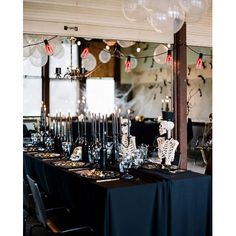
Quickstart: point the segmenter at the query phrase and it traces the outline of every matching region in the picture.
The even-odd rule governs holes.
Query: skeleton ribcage
[[[136,151],[136,148],[135,137],[133,136],[130,137],[130,142],[128,146],[128,140],[127,135],[123,135],[121,139],[121,155],[131,154],[135,149]]]

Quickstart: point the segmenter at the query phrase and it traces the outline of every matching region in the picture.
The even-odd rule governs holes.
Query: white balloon
[[[155,11],[157,10],[161,10],[161,9],[163,10],[168,8],[168,0],[143,0],[143,7],[149,12]]]
[[[104,50],[101,50],[99,54],[99,59],[102,63],[106,63],[110,61],[111,57],[111,54],[108,52]]]
[[[137,66],[138,62],[136,58],[133,54],[130,54],[131,60],[131,69],[135,69]]]
[[[47,56],[46,50],[44,46],[44,44],[39,44],[35,46],[35,49],[31,56],[32,57],[36,58],[40,58],[44,56]]]
[[[23,55],[25,58],[31,56],[33,52],[32,47],[33,46],[29,46],[26,45],[30,45],[30,44],[26,36],[24,34],[23,38],[23,51]],[[24,47],[24,46],[28,46],[27,47]]]
[[[178,3],[172,0],[166,0],[166,3],[161,5],[159,9],[150,13],[148,21],[154,29],[156,31],[160,33],[173,34],[179,31],[183,25],[185,20],[185,13]]]
[[[54,49],[54,54],[53,52],[52,56],[59,59],[63,57],[65,53],[65,50],[62,44],[58,44]]]
[[[117,42],[122,48],[126,48],[131,46],[135,44],[136,43],[132,41],[128,41],[118,40]]]
[[[96,66],[97,64],[96,59],[93,54],[89,53],[88,54],[85,58],[82,58],[82,67],[86,69],[88,71],[89,71],[93,70]]]
[[[186,22],[190,23],[199,21],[202,17],[207,11],[209,6],[209,4],[208,0],[179,0],[179,3],[181,7],[182,7],[185,12],[186,16]]]
[[[165,64],[166,62],[166,60],[168,49],[165,45],[161,44],[159,46],[158,45],[154,51],[153,56],[156,63],[161,64]]]
[[[48,60],[48,56],[46,55],[43,56],[35,58],[37,57],[29,57],[29,59],[32,65],[37,66],[35,67],[40,67],[44,66],[47,62]]]
[[[61,39],[58,37],[55,38],[49,41],[49,43],[52,47],[53,48],[53,52],[52,56],[54,56],[58,58],[63,56],[64,54],[64,47],[62,46]]]
[[[144,0],[122,0],[122,10],[124,15],[126,19],[132,22],[138,21],[142,21],[146,19],[147,15],[147,11],[145,10],[143,6],[144,6]]]

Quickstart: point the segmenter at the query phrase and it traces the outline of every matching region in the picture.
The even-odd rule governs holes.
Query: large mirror
[[[47,94],[49,102],[48,113],[53,116],[60,112],[65,115],[76,116],[78,112],[82,112],[86,109],[91,112],[98,113],[111,114],[115,109],[119,109],[121,115],[126,116],[129,109],[131,112],[131,117],[139,121],[148,120],[156,120],[162,116],[162,110],[166,109],[173,110],[172,93],[173,87],[172,64],[167,62],[168,51],[172,53],[172,45],[157,43],[137,42],[114,40],[106,40],[85,38],[62,37],[47,35],[30,35],[24,34],[24,95],[23,114],[30,122],[27,123],[29,129],[33,129],[32,117],[39,117],[41,104],[44,99],[41,95],[45,95],[44,86],[42,80],[42,68],[47,66],[49,81]],[[204,122],[209,120],[209,115],[212,111],[212,63],[212,48],[191,46],[187,46],[187,108],[188,116],[194,123]],[[72,65],[73,68],[84,68],[85,74],[84,78],[71,79],[65,75],[68,71],[66,69]],[[44,49],[45,45],[45,38],[52,47],[54,51],[53,55],[47,56]],[[200,69],[196,69],[196,62],[200,53],[203,54],[203,62],[204,67]],[[83,58],[82,54],[88,52],[88,57]],[[152,132],[157,134],[157,129]]]
[[[67,37],[60,37],[36,35],[24,35],[24,116],[32,116],[39,115],[40,109],[42,89],[41,73],[43,65],[49,64],[49,72],[50,84],[49,86],[50,114],[54,115],[59,111],[75,115],[80,106],[81,98],[85,97],[90,112],[112,113],[114,107],[118,107],[123,115],[129,108],[134,116],[139,116],[147,118],[156,118],[161,115],[161,110],[166,102],[169,103],[169,109],[171,109],[172,85],[172,65],[166,63],[167,53],[170,46],[165,44],[124,41],[73,38]],[[87,71],[86,80],[82,78],[74,80],[62,79],[71,65],[74,67],[82,67]],[[44,49],[45,45],[44,39],[55,49],[53,55],[47,57]],[[87,58],[81,58],[82,53],[87,48],[89,52]],[[107,110],[103,110],[103,106],[105,101]],[[102,95],[99,86],[103,89],[104,93]],[[91,101],[96,102],[96,104],[91,105]],[[114,92],[111,91],[114,83]],[[60,72],[57,76],[56,71]],[[32,97],[30,93],[35,94]],[[29,47],[25,46],[33,45]]]

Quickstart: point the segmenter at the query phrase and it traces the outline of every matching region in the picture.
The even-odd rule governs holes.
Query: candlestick
[[[108,137],[108,122],[107,115],[106,113],[105,117],[106,131],[106,140]]]
[[[163,112],[164,106],[164,99],[160,100],[162,101],[161,109]]]
[[[94,140],[96,143],[97,139],[97,116],[95,112],[94,114]]]
[[[84,120],[84,136],[86,140],[86,115],[85,113]]]
[[[169,111],[169,100],[167,99],[165,100],[166,104],[166,109],[164,110]]]
[[[59,130],[60,134],[59,132],[60,137],[62,137],[62,116],[60,111],[59,113]]]
[[[100,114],[99,112],[98,121],[98,140],[101,141],[101,137],[100,126]]]
[[[56,113],[56,117],[55,120],[56,118],[55,124],[56,122],[55,126],[56,124],[56,129],[54,130],[55,134],[55,136],[58,136],[58,113]]]
[[[48,126],[50,130],[51,126],[50,128],[51,123],[51,118],[49,112],[48,114]]]
[[[130,139],[130,111],[128,108],[128,143]]]

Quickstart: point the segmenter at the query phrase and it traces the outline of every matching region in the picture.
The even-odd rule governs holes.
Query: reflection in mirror
[[[199,122],[209,122],[209,116],[212,112],[212,48],[207,47],[187,46],[187,63],[188,67],[187,76],[187,106],[188,118],[190,118],[194,121]],[[200,69],[196,64],[199,58],[200,53],[202,55],[202,65]]]
[[[156,118],[161,115],[161,110],[164,109],[166,104],[172,110],[171,100],[172,94],[172,66],[166,63],[167,54],[168,48],[166,44],[151,43],[108,40],[88,39],[39,35],[24,35],[24,67],[31,71],[24,73],[24,94],[28,94],[24,98],[24,116],[40,116],[40,106],[43,99],[38,96],[34,96],[36,88],[30,83],[32,78],[39,76],[34,70],[40,70],[48,61],[49,69],[49,101],[50,115],[54,116],[59,112],[65,115],[69,113],[74,117],[79,112],[96,112],[100,111],[97,107],[101,107],[100,113],[103,114],[104,99],[102,95],[109,93],[110,97],[106,97],[104,101],[112,101],[114,110],[115,107],[120,110],[121,115],[125,115],[130,108],[132,117],[139,116],[147,118]],[[91,85],[92,79],[100,81],[103,85],[103,92],[99,91],[97,97],[91,95],[96,94]],[[112,85],[105,82],[110,80],[114,82]],[[88,81],[90,81],[90,86],[86,86]],[[48,45],[52,48],[48,52]],[[39,81],[42,78],[40,73]],[[38,88],[37,92],[42,93]],[[113,112],[110,108],[109,113]],[[96,107],[96,111],[92,109]]]

